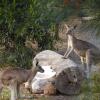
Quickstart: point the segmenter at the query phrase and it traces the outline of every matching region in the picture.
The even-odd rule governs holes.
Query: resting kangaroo
[[[19,92],[20,86],[21,84],[28,81],[31,82],[32,78],[33,79],[37,72],[39,72],[43,73],[44,71],[40,65],[39,66],[37,59],[35,63],[36,65],[37,66],[33,66],[32,69],[28,70],[20,68],[9,68],[4,70],[1,75],[0,80],[0,92],[2,92],[3,87],[6,87],[4,86],[8,87],[8,88],[11,92],[11,99],[9,100],[18,100],[19,96],[20,98],[20,92],[19,94],[20,90]]]
[[[67,30],[67,33],[66,33],[68,37],[68,44],[67,51],[65,53],[63,58],[68,58],[69,54],[73,51],[80,57],[82,64],[86,63],[86,73],[88,78],[89,76],[90,71],[91,73],[91,65],[94,63],[92,62],[97,63],[98,63],[99,60],[100,62],[100,52],[99,48],[98,48],[94,45],[88,42],[78,39],[74,36],[74,32],[72,31],[77,27],[75,26],[71,28],[69,28],[66,24],[65,26]]]

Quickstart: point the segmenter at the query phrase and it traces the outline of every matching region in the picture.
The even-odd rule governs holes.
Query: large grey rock
[[[49,50],[45,50],[41,52],[36,55],[33,60],[33,67],[34,65],[34,59],[38,58],[37,59],[39,60],[39,64],[42,66],[52,66],[50,67],[58,73],[64,69],[64,68],[73,67],[77,67],[78,66],[75,62],[70,59],[64,59],[62,58],[63,56],[53,51]]]
[[[59,72],[59,76],[58,74],[55,81],[55,86],[59,92],[67,95],[75,95],[80,93],[82,81],[83,81],[83,75],[81,70],[77,67],[72,67],[64,69],[60,74]]]
[[[50,78],[44,77],[48,75],[46,75],[45,74],[43,78],[38,78],[42,76],[40,75],[41,76],[37,75],[39,76],[36,75],[36,77],[33,81],[32,86],[33,92],[38,93],[39,93],[43,92],[44,86],[47,84],[49,84],[47,83],[52,81],[52,78],[53,80],[54,82],[55,80],[55,87],[62,93],[68,94],[68,92],[72,87],[75,88],[73,87],[77,88],[78,86],[78,89],[74,90],[74,92],[72,91],[70,91],[70,94],[74,94],[75,93],[75,94],[79,93],[80,85],[81,85],[79,80],[83,78],[79,78],[82,77],[83,77],[81,72],[83,71],[81,70],[79,71],[82,71],[78,73],[79,70],[77,70],[82,68],[80,67],[78,67],[78,66],[75,62],[68,58],[69,59],[64,59],[61,57],[63,56],[53,51],[49,50],[44,50],[46,51],[43,51],[39,53],[34,57],[33,62],[33,67],[34,65],[34,59],[38,59],[39,60],[39,64],[42,66],[45,66],[50,68],[51,67],[54,73],[55,72],[56,72],[56,76],[55,74],[56,77],[53,76],[52,76],[52,72],[51,74],[51,77],[50,76],[48,77]],[[79,74],[74,77],[78,79],[76,81],[74,85],[74,83],[73,81],[74,86],[73,84],[71,87],[69,84],[70,84],[68,76],[70,76],[71,80],[74,81],[73,71],[69,73],[69,72],[65,70],[70,69],[71,69],[75,68],[74,72]],[[64,87],[63,88],[65,87],[65,92],[60,90],[60,87]],[[63,71],[66,71],[65,74],[62,76]],[[63,79],[63,77],[65,77],[64,79],[67,80],[65,81],[61,80]],[[61,85],[59,88],[59,84],[56,83],[61,83]],[[66,86],[65,86],[62,84],[66,84]],[[80,84],[75,84],[78,83]],[[52,77],[53,77],[54,77],[53,79]],[[67,81],[67,83],[65,82]],[[67,88],[68,85],[68,89]]]
[[[44,70],[44,73],[40,73],[38,72],[34,78],[32,82],[32,92],[37,93],[43,93],[44,91],[45,84],[46,85],[47,85],[53,76],[54,77],[56,74],[56,72],[51,69],[50,66],[42,66]]]

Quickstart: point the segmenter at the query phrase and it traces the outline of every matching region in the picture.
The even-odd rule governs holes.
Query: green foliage
[[[10,93],[9,92],[7,89],[4,89],[1,94],[0,99],[1,100],[9,100]]]
[[[84,81],[82,85],[82,89],[81,90],[83,95],[84,95],[82,100],[99,100],[100,98],[100,73],[96,73],[98,72],[94,73],[91,77],[91,81],[90,79],[91,84],[91,88],[89,85],[89,81],[87,80]]]
[[[99,4],[99,0],[86,0],[82,2],[81,7],[79,10],[75,9],[75,5],[73,2],[69,2],[71,3],[67,5],[64,5],[62,0],[19,0],[1,0],[0,5],[0,47],[4,46],[3,47],[5,48],[2,52],[0,48],[0,62],[1,64],[6,63],[14,64],[18,66],[24,67],[27,66],[31,66],[31,61],[34,55],[34,51],[30,49],[25,47],[25,41],[28,39],[36,40],[38,42],[40,51],[41,50],[48,49],[52,49],[54,40],[57,38],[58,29],[55,28],[57,28],[56,25],[63,21],[67,19],[71,16],[76,15],[76,16],[81,13],[89,16],[90,15],[96,15],[96,20],[91,23],[93,23],[97,24],[94,26],[97,28],[96,26],[100,25],[98,18],[99,20],[100,18],[100,14],[99,12],[100,8]],[[100,28],[98,28],[99,29],[100,31]]]
[[[68,6],[64,6],[62,1],[60,0],[38,0],[1,0],[0,7],[0,45],[5,47],[4,51],[0,53],[0,60],[1,64],[6,63],[14,64],[21,67],[30,66],[31,66],[31,59],[32,59],[34,55],[34,51],[30,50],[29,49],[25,47],[25,41],[28,39],[36,40],[38,42],[40,51],[41,50],[48,49],[52,49],[53,47],[53,43],[55,39],[55,37],[57,33],[53,34],[51,34],[52,30],[54,33],[56,30],[56,23],[58,23],[65,19],[69,14],[69,16],[73,14],[74,9]],[[69,8],[71,9],[68,9]]]
[[[38,41],[39,46],[40,50],[45,49],[51,49],[54,38],[48,31],[51,26],[52,28],[52,22],[53,24],[54,20],[52,20],[52,16],[54,17],[53,13],[51,13],[52,12],[52,8],[49,8],[50,5],[54,3],[51,1],[47,1],[41,0],[43,1],[32,0],[26,1],[28,0],[18,0],[20,1],[12,0],[2,0],[0,4],[0,44],[4,46],[5,46],[5,51],[3,51],[0,55],[0,59],[2,63],[13,63],[18,66],[25,67],[25,65],[27,66],[31,66],[31,60],[34,54],[34,52],[25,47],[25,42],[27,38],[30,39],[30,38],[34,40],[34,39]],[[48,3],[51,2],[51,4]],[[49,15],[50,15],[50,17],[48,17]]]
[[[80,10],[80,12],[81,16],[85,16],[94,17],[93,20],[87,21],[85,22],[83,26],[87,27],[88,28],[94,29],[94,32],[96,29],[98,35],[100,32],[100,7],[99,3],[100,5],[100,0],[85,0],[85,3],[84,1]]]

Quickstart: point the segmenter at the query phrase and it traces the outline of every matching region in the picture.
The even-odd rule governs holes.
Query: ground
[[[25,89],[23,88],[25,87],[21,87],[22,94],[26,96],[32,96],[35,98],[31,99],[22,99],[25,100],[100,100],[100,74],[94,74],[96,75],[92,78],[94,86],[93,85],[90,91],[89,89],[86,82],[83,83],[84,87],[83,85],[82,90],[80,94],[78,95],[68,96],[60,94],[59,95],[49,96],[41,94],[34,95],[32,94],[33,95],[29,94],[29,92]],[[6,89],[4,89],[0,97],[0,100],[9,100],[9,95],[10,97],[9,91]],[[22,100],[21,98],[20,100]]]
[[[81,89],[81,93],[79,95],[69,96],[61,94],[52,96],[49,96],[40,94],[34,95],[29,93],[24,87],[25,86],[21,86],[21,90],[23,95],[26,96],[32,96],[35,98],[31,99],[23,99],[26,100],[100,100],[100,71],[96,72],[95,72],[93,76],[91,78],[92,83],[93,83],[91,88],[89,88],[87,84],[89,84],[87,82],[89,81],[84,81]],[[0,96],[0,100],[9,100],[10,94],[8,90],[8,89],[5,88],[2,92],[2,94]],[[20,100],[22,100],[21,98]]]

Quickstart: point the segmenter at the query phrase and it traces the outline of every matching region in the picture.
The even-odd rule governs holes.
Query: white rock
[[[43,92],[44,88],[44,87],[48,82],[50,78],[56,75],[56,72],[54,71],[50,68],[52,66],[42,66],[43,70],[44,68],[44,73],[42,73],[38,72],[34,78],[32,82],[32,92],[37,93],[39,93]]]
[[[49,50],[45,50],[41,52],[36,55],[33,60],[33,67],[34,65],[34,59],[36,59],[36,57],[39,61],[39,65],[40,65],[44,68],[45,72],[43,73],[37,73],[37,74],[33,80],[32,85],[32,89],[34,93],[39,93],[43,92],[43,90],[44,86],[48,83],[50,78],[54,76],[56,73],[56,75],[64,69],[70,67],[77,67],[77,64],[73,61],[69,59],[64,59],[62,58],[63,56],[53,51]]]

